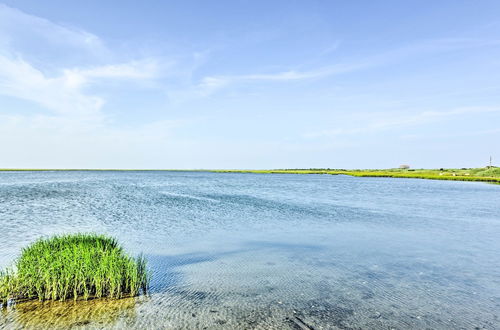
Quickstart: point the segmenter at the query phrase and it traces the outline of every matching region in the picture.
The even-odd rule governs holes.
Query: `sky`
[[[500,165],[500,1],[464,1],[459,0],[391,1],[267,1],[113,1],[17,0],[0,2],[0,168],[234,169],[298,168],[393,168],[405,163],[415,168],[482,167],[493,157],[493,164]]]

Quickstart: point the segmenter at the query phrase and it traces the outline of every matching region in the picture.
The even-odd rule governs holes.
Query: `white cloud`
[[[464,131],[455,133],[435,134],[430,135],[428,134],[423,135],[421,134],[405,134],[400,137],[407,140],[426,140],[447,139],[454,138],[469,137],[473,137],[485,135],[495,135],[500,133],[500,129],[488,129],[486,130]]]
[[[85,94],[80,89],[69,83],[65,76],[53,77],[47,77],[45,74],[28,63],[21,58],[9,58],[5,56],[0,56],[0,94],[18,98],[34,102],[59,114],[71,115],[96,115],[104,102],[102,98],[95,96]]]
[[[136,81],[141,81],[155,78],[159,71],[157,63],[152,60],[134,61],[127,63],[116,64],[86,68],[64,69],[62,74],[51,77],[24,60],[20,57],[12,58],[0,55],[0,94],[31,101],[60,114],[85,115],[96,114],[105,102],[104,98],[88,94],[83,90],[84,86],[105,79],[116,79]]]
[[[122,87],[127,83],[158,87],[184,99],[209,96],[222,89],[245,84],[284,83],[323,79],[405,60],[409,57],[473,47],[498,45],[492,40],[448,39],[425,41],[372,56],[346,58],[345,62],[317,67],[318,60],[299,66],[284,68],[273,72],[253,71],[224,75],[215,71],[198,79],[193,79],[193,73],[207,62],[208,53],[194,53],[191,60],[184,57],[176,62],[176,66],[166,74],[165,67],[170,64],[155,58],[136,57],[127,52],[118,52],[93,33],[25,13],[0,4],[0,94],[34,103],[47,110],[29,116],[0,106],[0,136],[3,142],[3,159],[7,161],[3,166],[76,167],[117,166],[146,167],[150,164],[174,164],[175,158],[193,159],[197,161],[216,160],[215,155],[237,159],[262,159],[262,143],[256,142],[252,146],[254,155],[240,147],[240,141],[204,141],[198,137],[196,141],[183,141],[187,136],[207,133],[188,130],[180,137],[173,137],[171,133],[178,123],[169,121],[156,121],[150,124],[133,123],[132,107],[122,110],[127,115],[125,119],[105,117],[107,96],[117,99],[126,107],[129,99],[139,103],[141,97],[130,97]],[[369,117],[359,121],[347,120],[345,124],[330,129],[308,133],[306,137],[315,138],[370,133],[444,120],[455,116],[499,110],[495,108],[461,108],[448,111],[425,111],[406,116],[400,113],[385,114],[384,118]],[[267,158],[271,159],[276,151],[292,155],[298,143],[302,143],[300,151],[309,152],[315,148],[330,148],[335,142],[342,146],[343,141],[292,141],[290,151],[281,145],[269,149]],[[317,56],[323,56],[337,49],[337,43]],[[113,119],[125,124],[127,128],[118,128]],[[224,153],[219,151],[221,144],[229,145]],[[234,157],[235,150],[245,150],[238,157]]]
[[[52,45],[62,45],[80,49],[91,53],[102,54],[108,52],[100,38],[93,34],[83,30],[76,28],[54,23],[46,19],[28,14],[16,9],[0,4],[0,44],[5,46],[9,45],[19,50],[19,48],[29,47],[29,43],[35,41],[38,45],[42,39],[44,43],[48,43]]]
[[[169,132],[180,123],[163,120],[148,124],[138,124],[125,128],[117,128],[103,110],[106,100],[108,83],[121,83],[126,82],[156,88],[155,83],[173,63],[148,57],[127,59],[127,55],[111,52],[99,37],[86,31],[56,24],[45,19],[26,14],[15,9],[0,4],[0,95],[27,101],[39,106],[40,111],[29,114],[23,113],[17,108],[0,107],[0,135],[3,145],[4,166],[11,167],[33,166],[46,167],[95,167],[99,164],[115,164],[118,168],[124,158],[131,164],[135,160],[139,160],[138,167],[146,167],[147,158],[141,163],[143,154],[153,157],[158,154],[153,148],[172,145]],[[82,57],[73,62],[67,62],[64,56],[82,52]],[[0,104],[7,100],[0,98]]]
[[[140,61],[133,61],[128,63],[99,66],[86,69],[82,69],[66,70],[65,72],[76,74],[89,78],[118,78],[141,79],[153,78],[158,73],[158,64],[153,60],[144,60]]]
[[[33,102],[44,108],[60,115],[98,118],[102,107],[106,102],[103,96],[94,95],[85,89],[102,81],[114,80],[140,82],[149,81],[157,78],[163,68],[157,60],[148,58],[125,61],[110,61],[110,52],[99,37],[84,30],[57,24],[46,19],[27,14],[16,9],[0,4],[0,94]],[[84,61],[78,61],[74,64],[66,63],[66,54],[77,54],[83,51]]]
[[[264,74],[235,75],[231,76],[210,76],[202,78],[197,87],[200,96],[206,96],[220,89],[237,83],[254,82],[288,82],[323,78],[353,71],[360,69],[366,65],[362,64],[340,64],[320,68],[320,69],[308,71],[302,71],[292,70],[274,73]]]
[[[401,60],[405,60],[413,56],[421,56],[435,53],[500,45],[500,40],[457,38],[446,38],[440,39],[424,40],[378,54],[350,60],[343,63],[339,63],[310,70],[289,70],[272,73],[262,73],[239,75],[215,75],[202,78],[196,87],[196,94],[199,96],[207,96],[223,88],[236,84],[248,82],[288,82],[326,78],[342,74],[389,64]],[[335,44],[333,49],[337,49],[340,44]]]
[[[411,115],[402,116],[396,117],[393,113],[387,114],[378,114],[379,117],[383,116],[386,118],[376,119],[368,122],[361,126],[344,128],[341,127],[304,133],[302,137],[309,138],[333,137],[346,135],[365,134],[412,126],[441,121],[463,115],[485,113],[500,112],[500,107],[462,107],[446,111],[425,111]]]
[[[82,86],[100,79],[112,79],[135,80],[147,80],[156,78],[160,71],[160,67],[157,61],[153,59],[146,59],[139,61],[133,61],[126,63],[114,64],[84,68],[64,69],[64,78],[67,84],[74,87]]]

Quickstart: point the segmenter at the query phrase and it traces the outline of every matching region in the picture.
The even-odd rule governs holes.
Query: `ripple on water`
[[[163,172],[25,172],[0,175],[0,242],[7,242],[0,250],[0,266],[8,265],[25,245],[42,235],[79,231],[98,231],[116,236],[131,254],[146,253],[152,277],[150,295],[113,301],[95,300],[84,302],[28,302],[13,305],[0,311],[0,328],[169,328],[342,329],[417,329],[500,328],[500,269],[500,241],[500,188],[486,184],[379,178],[358,178],[312,175],[263,175]]]

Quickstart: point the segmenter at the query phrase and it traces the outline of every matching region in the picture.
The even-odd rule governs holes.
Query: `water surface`
[[[97,301],[70,303],[24,303],[0,310],[0,327],[9,328],[31,327],[152,328],[369,329],[500,329],[500,186],[481,183],[384,178],[355,178],[346,176],[183,172],[97,172],[0,172],[0,267],[8,266],[26,245],[41,236],[78,231],[107,233],[117,237],[129,252],[146,254],[152,276],[151,295],[117,301]]]

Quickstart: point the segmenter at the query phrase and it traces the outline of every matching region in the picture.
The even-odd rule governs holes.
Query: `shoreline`
[[[448,174],[444,175],[434,174],[419,174],[419,172],[414,173],[410,171],[404,173],[388,170],[217,170],[211,172],[226,173],[243,173],[266,174],[315,174],[338,175],[346,175],[354,177],[377,177],[400,178],[409,178],[420,179],[437,180],[460,181],[479,182],[483,182],[500,184],[500,177],[486,176],[456,175]],[[436,170],[423,170],[426,171],[438,171]]]
[[[0,172],[53,172],[58,171],[62,172],[95,171],[106,172],[104,171],[117,172],[153,172],[157,171],[168,172],[200,172],[223,173],[242,173],[265,174],[315,174],[338,175],[346,175],[354,177],[376,177],[405,178],[458,181],[481,182],[500,184],[500,168],[494,167],[489,168],[473,168],[451,169],[389,169],[357,170],[333,169],[286,169],[264,170],[249,170],[233,169],[229,170],[207,169],[18,169],[10,168],[0,169]],[[490,173],[490,175],[474,175],[477,173]]]

